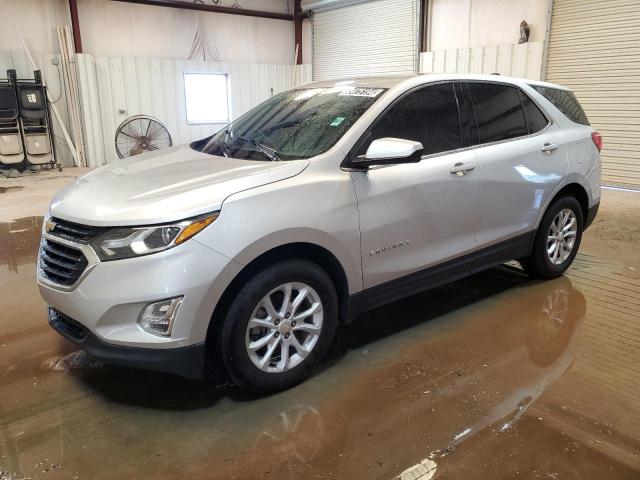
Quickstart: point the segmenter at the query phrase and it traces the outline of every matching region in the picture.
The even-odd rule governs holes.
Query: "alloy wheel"
[[[279,286],[272,290],[262,298],[255,308],[247,325],[245,340],[246,351],[253,364],[262,371],[270,373],[282,373],[290,370],[297,366],[312,352],[318,341],[322,329],[323,317],[323,307],[318,293],[309,285],[299,282],[290,282]]]
[[[570,256],[574,246],[577,234],[578,224],[575,213],[570,209],[563,209],[554,217],[549,230],[547,240],[547,255],[552,264],[556,265],[560,265]]]

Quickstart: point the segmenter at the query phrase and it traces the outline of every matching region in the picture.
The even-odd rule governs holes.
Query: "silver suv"
[[[211,366],[222,366],[236,383],[254,391],[273,391],[289,387],[304,379],[328,351],[339,323],[353,320],[359,313],[514,259],[536,278],[558,277],[570,266],[577,252],[583,230],[593,221],[600,201],[601,137],[590,125],[574,95],[562,86],[498,76],[460,75],[421,75],[406,77],[359,78],[311,84],[278,94],[210,137],[194,143],[121,160],[87,174],[55,196],[44,223],[37,282],[49,309],[49,323],[62,335],[105,362],[167,372],[198,379]]]

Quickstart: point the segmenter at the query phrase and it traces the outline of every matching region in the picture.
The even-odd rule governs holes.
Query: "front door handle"
[[[466,163],[458,162],[460,163],[457,163],[450,169],[450,173],[458,175],[458,176],[462,176],[471,171],[475,168],[475,165],[471,163]]]
[[[559,147],[555,144],[547,143],[545,143],[541,150],[541,151],[545,153],[549,153],[549,154],[556,150]]]

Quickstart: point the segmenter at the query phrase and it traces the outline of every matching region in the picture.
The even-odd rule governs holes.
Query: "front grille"
[[[67,240],[79,245],[85,245],[104,232],[106,228],[80,224],[53,217],[47,221],[46,230],[47,234],[61,240],[57,242],[55,238],[43,238],[40,251],[40,268],[39,273],[44,279],[61,286],[69,287],[75,284],[87,267],[88,261],[79,247],[69,246],[62,241]]]
[[[77,281],[87,267],[88,261],[82,252],[76,248],[70,247],[48,239],[43,239],[40,252],[40,272],[43,277],[56,284],[64,286],[71,286]]]
[[[60,332],[64,333],[76,340],[81,341],[87,336],[87,330],[84,326],[57,310],[50,307],[49,310],[49,322],[53,328]]]
[[[47,232],[65,239],[84,244],[106,231],[106,228],[79,224],[53,217],[49,220],[53,226],[53,228]]]

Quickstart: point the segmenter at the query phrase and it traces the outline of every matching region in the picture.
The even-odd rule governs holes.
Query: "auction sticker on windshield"
[[[338,95],[343,96],[349,96],[370,97],[376,97],[385,89],[375,88],[371,88],[357,87],[352,89],[346,90]]]

